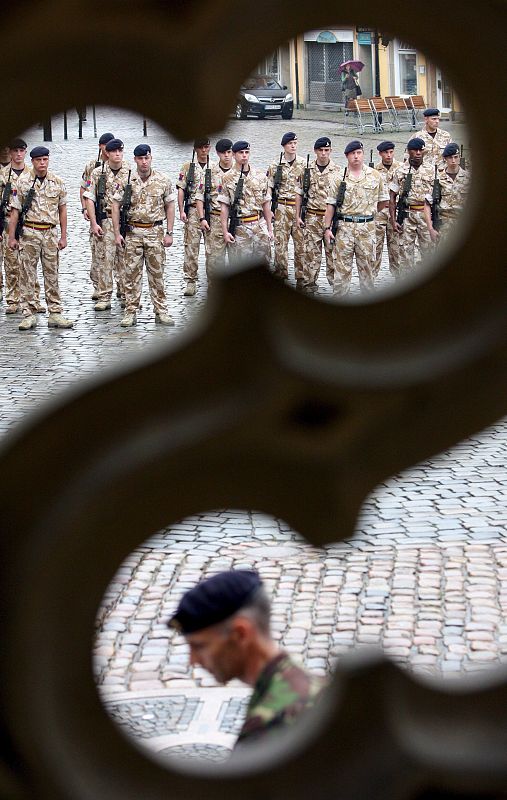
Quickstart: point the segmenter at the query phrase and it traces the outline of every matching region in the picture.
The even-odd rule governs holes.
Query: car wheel
[[[241,103],[239,101],[236,106],[235,113],[236,120],[237,119],[246,119],[246,113]]]
[[[289,120],[293,118],[293,110],[283,110],[281,115],[282,117],[282,119]]]

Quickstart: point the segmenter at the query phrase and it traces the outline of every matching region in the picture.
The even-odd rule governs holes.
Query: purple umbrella
[[[349,60],[339,65],[338,70],[339,73],[344,71],[345,68],[348,67],[352,68],[355,72],[359,72],[365,67],[364,63],[358,60]]]

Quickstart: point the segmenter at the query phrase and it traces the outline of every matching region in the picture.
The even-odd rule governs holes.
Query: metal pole
[[[78,112],[78,138],[81,139],[83,138],[82,133],[83,122],[81,109],[79,109]]]
[[[143,122],[143,136],[146,137],[147,135],[147,121],[144,117]]]
[[[96,109],[95,105],[92,106],[93,122],[94,134],[94,138],[97,138],[97,133],[96,114]]]
[[[380,86],[380,71],[379,48],[379,33],[377,29],[375,29],[374,34],[374,46],[375,68],[375,93],[376,97],[381,97]],[[378,113],[378,118],[379,124],[382,125],[383,117],[382,113]]]
[[[297,36],[294,40],[295,67],[295,73],[296,95],[296,107],[299,111],[300,107],[300,99],[299,76],[298,49],[298,43]]]
[[[63,124],[64,136],[64,140],[68,140],[68,129],[67,118],[67,114],[66,109],[63,113]]]
[[[43,121],[43,140],[46,142],[52,142],[52,121],[50,116]]]

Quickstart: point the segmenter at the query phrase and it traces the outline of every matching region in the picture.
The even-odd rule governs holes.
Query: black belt
[[[343,221],[358,223],[362,223],[369,222],[375,220],[373,215],[366,216],[350,215],[338,215],[338,218]]]

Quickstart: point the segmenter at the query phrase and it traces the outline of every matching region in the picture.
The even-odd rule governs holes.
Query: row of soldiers
[[[200,244],[204,242],[208,282],[220,265],[253,256],[270,264],[272,243],[274,239],[274,275],[283,280],[288,279],[288,242],[293,238],[296,287],[309,294],[316,293],[324,248],[327,278],[337,296],[349,292],[354,255],[362,288],[371,290],[380,268],[383,246],[387,237],[390,270],[396,279],[413,268],[416,242],[423,256],[459,216],[468,190],[468,171],[461,167],[458,147],[440,127],[438,109],[427,109],[424,129],[408,142],[405,162],[394,160],[395,143],[386,140],[378,145],[379,164],[364,165],[364,145],[356,139],[345,147],[347,165],[341,177],[341,167],[332,160],[331,140],[322,136],[314,144],[315,161],[297,157],[297,135],[291,131],[282,137],[280,158],[264,172],[251,165],[249,142],[220,139],[216,144],[217,162],[210,164],[210,139],[195,139],[193,157],[182,166],[174,192],[170,179],[152,166],[151,146],[142,143],[134,149],[135,171],[124,161],[124,144],[110,132],[99,138],[99,155],[85,166],[80,189],[81,212],[89,223],[92,256],[90,273],[96,312],[111,309],[114,279],[124,313],[122,327],[134,326],[140,304],[143,268],[145,264],[156,323],[174,325],[168,312],[164,284],[165,250],[172,245],[176,201],[184,230],[184,257],[185,297],[195,295]],[[26,142],[19,138],[10,143],[10,162],[0,173],[1,208],[6,286],[6,314],[22,310],[21,331],[37,326],[37,314],[42,312],[36,265],[41,260],[49,312],[48,325],[71,328],[73,323],[62,315],[58,283],[58,255],[66,245],[66,192],[62,180],[48,171],[49,149],[40,146],[31,150],[32,168],[25,164]]]

